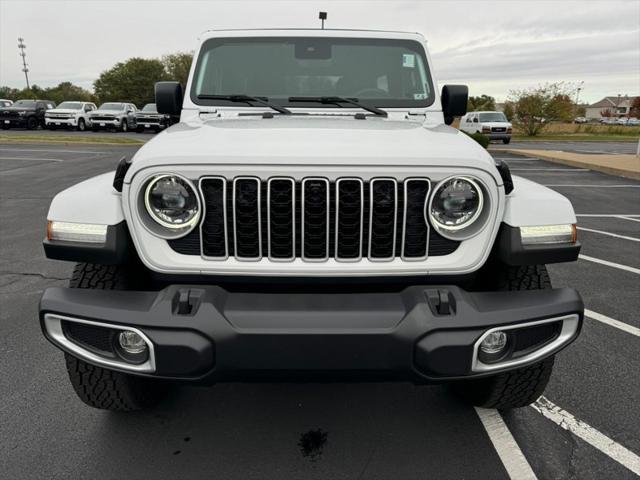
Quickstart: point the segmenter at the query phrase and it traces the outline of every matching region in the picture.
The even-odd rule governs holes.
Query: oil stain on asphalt
[[[313,462],[317,461],[323,453],[324,448],[327,443],[328,432],[325,432],[321,429],[316,429],[314,430],[310,430],[302,434],[298,443],[301,452],[304,457],[308,457]]]

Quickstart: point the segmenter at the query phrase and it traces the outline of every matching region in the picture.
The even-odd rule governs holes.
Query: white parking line
[[[585,441],[637,475],[640,475],[640,457],[623,446],[614,441],[586,423],[576,418],[568,412],[556,405],[545,397],[543,395],[531,406],[546,418]]]
[[[589,232],[596,233],[613,237],[632,241],[639,242],[640,242],[640,238],[626,236],[613,233],[600,230],[592,229],[578,226],[577,229],[580,230]]]
[[[619,329],[627,333],[640,337],[640,328],[636,327],[614,319],[599,313],[586,309],[585,308],[584,314],[591,319],[601,322],[608,325]]]
[[[46,161],[59,162],[63,162],[63,160],[62,159],[42,158],[20,157],[0,157],[0,160],[17,160],[38,161]]]
[[[537,478],[531,467],[498,411],[494,409],[486,409],[474,407],[493,445],[505,468],[510,478],[514,480],[536,480]]]
[[[640,214],[576,214],[577,217],[592,217],[596,218],[600,217],[603,218],[623,218],[629,220],[640,221],[640,218],[637,219],[633,217],[640,217]]]
[[[585,260],[604,265],[608,266],[622,270],[631,272],[636,274],[640,274],[640,269],[621,264],[600,259],[580,254],[579,259]]]
[[[0,152],[52,152],[52,151],[64,153],[96,154],[106,154],[110,152],[95,151],[77,150],[70,150],[48,149],[14,149],[0,148]]]
[[[535,171],[556,172],[589,172],[589,169],[569,168],[517,168],[509,170],[513,171]]]
[[[620,184],[602,185],[592,184],[588,185],[582,184],[546,184],[543,186],[550,187],[573,187],[596,188],[640,188],[640,184]]]

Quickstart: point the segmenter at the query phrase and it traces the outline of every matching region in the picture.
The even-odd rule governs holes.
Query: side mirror
[[[465,115],[467,111],[468,91],[468,87],[464,85],[445,85],[442,89],[441,101],[442,105],[444,118],[447,125],[451,125],[455,117]]]
[[[157,107],[157,111],[162,114],[175,115],[179,115],[182,109],[183,97],[183,91],[180,82],[168,81],[163,82],[157,82],[155,85],[155,102]]]

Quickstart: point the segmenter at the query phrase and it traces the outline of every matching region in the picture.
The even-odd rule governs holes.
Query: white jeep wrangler
[[[181,117],[181,121],[144,145],[131,159],[123,159],[115,172],[91,178],[56,195],[51,204],[44,248],[49,258],[78,262],[68,288],[48,288],[41,297],[40,318],[45,336],[65,353],[69,377],[79,397],[90,406],[115,410],[139,409],[158,402],[170,384],[258,380],[405,380],[420,383],[447,382],[471,404],[504,409],[527,405],[541,395],[552,369],[555,354],[577,338],[584,317],[581,297],[571,288],[552,289],[545,264],[577,260],[576,220],[570,201],[552,190],[514,176],[470,138],[447,125],[466,112],[467,87],[446,85],[439,96],[424,37],[413,33],[329,30],[253,30],[205,32],[197,49],[184,97],[180,83],[162,82],[155,87],[158,112]]]

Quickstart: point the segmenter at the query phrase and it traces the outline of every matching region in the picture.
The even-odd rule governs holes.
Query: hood
[[[163,116],[157,112],[148,112],[150,111],[145,112],[141,111],[134,112],[136,116],[150,116],[154,117],[159,116]]]
[[[104,114],[113,115],[117,115],[124,114],[124,110],[95,110],[90,113],[93,115],[106,115]]]
[[[83,110],[73,109],[63,109],[55,108],[53,109],[47,110],[47,113],[52,113],[59,114],[57,113],[71,114],[75,114],[83,112],[81,111]]]
[[[350,115],[327,118],[295,116],[291,119],[280,115],[266,120],[260,117],[217,118],[202,122],[182,123],[175,125],[145,144],[136,154],[133,161],[135,170],[150,166],[184,164],[213,164],[217,163],[299,165],[338,165],[459,166],[495,170],[494,163],[490,155],[474,141],[456,129],[443,125],[426,126],[423,122],[369,117],[365,120],[359,120]]]
[[[0,108],[0,111],[18,112],[23,111],[35,111],[36,109],[35,107],[31,107],[13,106],[12,104],[12,106]]]

